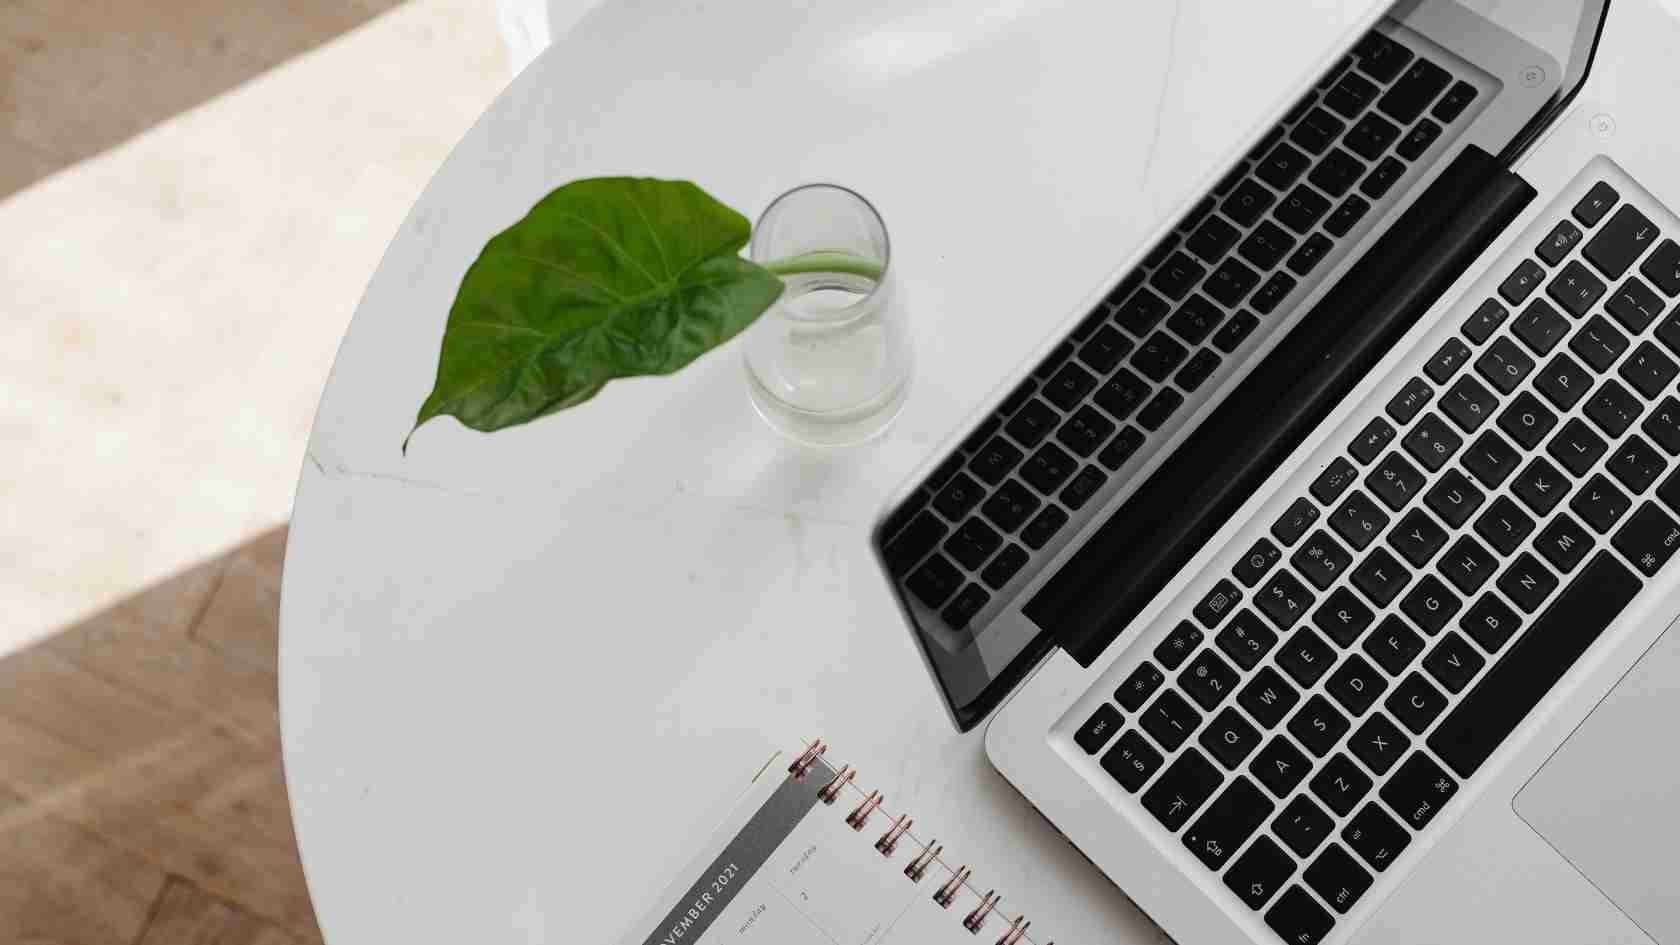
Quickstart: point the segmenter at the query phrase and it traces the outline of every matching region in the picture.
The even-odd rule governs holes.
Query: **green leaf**
[[[415,428],[438,415],[452,415],[474,430],[491,431],[518,424],[588,401],[612,378],[672,373],[742,331],[774,302],[783,289],[780,278],[738,255],[750,237],[750,221],[689,182],[636,178],[593,178],[568,183],[546,196],[525,217],[490,240],[464,276],[448,316],[434,386],[417,413]]]

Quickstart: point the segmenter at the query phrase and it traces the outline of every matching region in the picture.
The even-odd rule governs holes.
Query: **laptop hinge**
[[[1251,373],[1109,518],[1071,560],[1029,600],[1024,612],[1080,663],[1088,666],[1411,327],[1535,196],[1535,190],[1485,151],[1469,146]]]

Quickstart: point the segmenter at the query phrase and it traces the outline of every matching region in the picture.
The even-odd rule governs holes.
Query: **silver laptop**
[[[875,550],[955,724],[964,731],[990,719],[985,745],[994,764],[1056,827],[1180,943],[1680,942],[1680,641],[1680,563],[1680,236],[1679,63],[1618,60],[1618,31],[1665,34],[1642,47],[1680,49],[1680,27],[1651,0],[1558,0],[1514,5],[1421,0],[1395,5],[1253,132],[1219,184],[1188,207],[1069,323],[1048,356],[1033,362],[896,496],[874,529]]]

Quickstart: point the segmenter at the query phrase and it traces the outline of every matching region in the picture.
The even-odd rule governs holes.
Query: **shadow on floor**
[[[190,569],[0,662],[0,941],[124,945],[317,945],[321,941],[299,864],[281,770],[276,699],[277,626],[280,568],[287,533],[284,526]]]
[[[0,199],[58,170],[113,147],[156,124],[208,100],[399,5],[403,0],[254,0],[229,4],[222,0],[7,0],[0,4]]]

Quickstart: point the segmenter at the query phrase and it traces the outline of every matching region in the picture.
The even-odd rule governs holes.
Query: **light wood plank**
[[[192,637],[242,664],[277,673],[278,617],[281,571],[288,529],[283,526],[270,530],[244,545],[231,555],[219,585],[202,616],[192,631]]]
[[[172,877],[155,910],[154,918],[137,945],[303,945],[308,941],[319,942],[319,937],[301,940],[227,902],[212,896],[180,878]]]

